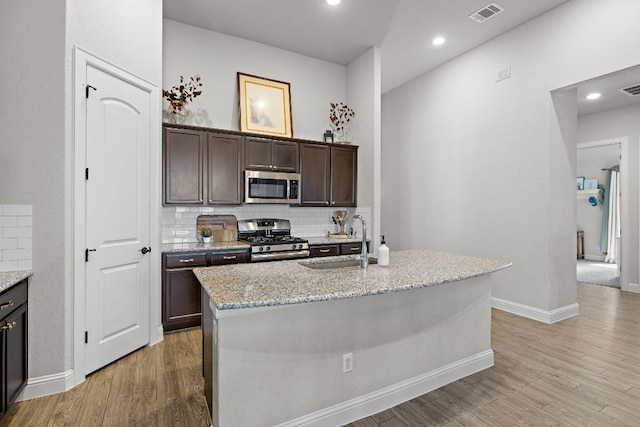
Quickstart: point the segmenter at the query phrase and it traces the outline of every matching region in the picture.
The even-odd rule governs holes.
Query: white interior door
[[[149,223],[149,193],[150,105],[148,92],[116,75],[87,64],[87,110],[86,249],[86,315],[85,374],[89,373],[149,343],[149,257],[146,253],[150,236]]]

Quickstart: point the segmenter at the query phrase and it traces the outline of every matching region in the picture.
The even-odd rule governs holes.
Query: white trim
[[[74,380],[74,370],[69,370],[65,372],[33,378],[29,378],[27,385],[19,395],[16,400],[18,401],[27,400],[63,392],[68,390],[75,386],[76,384]]]
[[[550,324],[575,316],[579,314],[579,307],[577,303],[572,304],[549,311],[541,309],[494,297],[492,297],[492,307],[497,309],[545,323]]]
[[[584,256],[584,260],[589,261],[604,262],[605,258],[605,256],[603,255],[595,255],[585,254]]]
[[[628,292],[636,293],[640,293],[640,285],[635,283],[628,283],[627,289],[621,289]]]
[[[74,121],[74,167],[73,171],[74,195],[74,212],[73,285],[74,289],[73,304],[73,368],[74,386],[85,381],[85,352],[84,342],[85,320],[85,267],[84,256],[86,220],[84,186],[84,170],[86,166],[86,100],[84,94],[86,78],[86,69],[89,64],[106,72],[115,75],[149,93],[150,111],[149,123],[150,141],[150,167],[149,200],[150,204],[149,223],[150,230],[149,245],[153,250],[150,255],[149,334],[149,345],[162,341],[161,310],[161,171],[161,144],[155,143],[161,139],[161,111],[160,92],[157,86],[93,55],[75,45],[73,53],[74,57],[73,93],[74,105],[73,115]]]
[[[472,356],[465,358],[429,372],[368,394],[332,406],[281,424],[278,427],[304,426],[309,427],[329,427],[346,424],[390,408],[482,370],[486,369],[494,365],[494,354],[491,349]]]

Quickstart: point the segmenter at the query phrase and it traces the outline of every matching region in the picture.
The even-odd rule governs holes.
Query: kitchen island
[[[491,274],[510,265],[506,262],[420,250],[391,252],[389,268],[371,264],[366,270],[359,267],[318,269],[303,265],[333,262],[333,257],[326,258],[199,268],[194,271],[203,288],[203,317],[205,385],[214,426],[311,425],[341,425],[380,411],[493,365],[493,353],[490,346],[491,308]]]

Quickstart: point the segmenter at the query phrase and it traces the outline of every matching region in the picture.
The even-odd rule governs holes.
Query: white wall
[[[73,128],[72,51],[76,44],[88,51],[134,73],[159,86],[161,78],[161,25],[162,4],[156,0],[144,0],[133,3],[124,0],[108,1],[55,0],[44,2],[30,0],[11,4],[4,2],[0,5],[2,20],[0,39],[2,58],[0,89],[11,100],[11,108],[0,116],[0,126],[3,130],[0,145],[0,203],[33,205],[33,275],[31,280],[29,302],[29,374],[31,379],[41,377],[47,380],[63,379],[74,366],[73,355],[73,163],[74,153]]]
[[[513,261],[513,268],[496,275],[493,282],[493,293],[495,297],[548,312],[575,303],[575,197],[571,197],[575,189],[577,120],[575,110],[575,90],[573,101],[565,94],[557,94],[552,101],[550,91],[638,64],[637,52],[640,48],[640,29],[633,18],[640,13],[640,3],[630,0],[603,3],[596,0],[572,1],[489,42],[398,88],[383,95],[382,136],[382,227],[399,248],[428,248]],[[511,65],[512,78],[495,82],[496,71]]]
[[[627,210],[626,217],[622,219],[626,226],[624,232],[625,238],[623,243],[627,249],[628,254],[623,251],[622,256],[623,265],[628,263],[629,273],[628,281],[637,284],[640,280],[638,271],[640,267],[638,263],[639,258],[638,237],[640,232],[638,228],[640,221],[639,197],[640,189],[639,185],[640,127],[640,103],[627,107],[609,110],[601,113],[580,116],[578,122],[578,142],[585,142],[605,140],[623,137],[628,138],[627,151],[622,153],[627,163],[627,169],[622,171],[620,176],[621,182],[621,190],[625,196],[621,203],[628,205],[621,207],[623,212]]]

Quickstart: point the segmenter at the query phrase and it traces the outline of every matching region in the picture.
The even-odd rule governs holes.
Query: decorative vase
[[[186,103],[180,100],[170,100],[170,105],[168,113],[170,122],[176,124],[184,124],[185,120],[190,114],[186,108]]]

